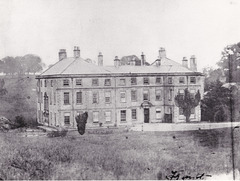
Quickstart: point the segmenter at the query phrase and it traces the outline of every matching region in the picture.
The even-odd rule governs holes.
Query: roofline
[[[172,76],[179,76],[183,75],[194,76],[206,76],[202,73],[198,72],[181,72],[177,73],[118,73],[100,74],[63,74],[45,75],[40,75],[36,76],[36,79],[49,78],[68,78],[85,77],[132,77],[151,76],[167,76],[165,75]]]

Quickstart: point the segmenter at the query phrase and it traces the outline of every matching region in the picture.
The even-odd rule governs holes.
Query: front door
[[[144,108],[144,123],[149,123],[149,108]]]

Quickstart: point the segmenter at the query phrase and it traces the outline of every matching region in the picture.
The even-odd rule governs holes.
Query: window
[[[40,82],[40,87],[42,87],[42,79]]]
[[[44,110],[45,112],[49,110],[48,101],[48,97],[46,91],[44,94]]]
[[[148,85],[149,83],[149,78],[148,77],[144,77],[143,80],[143,84]]]
[[[173,83],[172,78],[173,77],[168,77],[168,84],[172,84]]]
[[[111,92],[110,91],[106,91],[105,94],[105,103],[110,103],[111,101]]]
[[[40,100],[41,104],[43,101],[43,93],[42,91],[40,97],[41,95]]]
[[[105,121],[107,122],[111,122],[111,111],[106,111],[105,114]]]
[[[137,85],[137,81],[136,77],[132,77],[131,80],[131,85]]]
[[[183,109],[181,108],[179,108],[179,115],[183,115]]]
[[[70,125],[70,113],[64,113],[64,124],[66,125]]]
[[[156,119],[161,119],[161,108],[156,108]]]
[[[191,114],[195,114],[195,108],[192,108],[191,110]]]
[[[45,78],[44,82],[44,86],[47,87],[47,80]]]
[[[144,90],[143,93],[143,100],[149,100],[149,94],[148,90]]]
[[[51,80],[51,87],[53,87],[53,80]]]
[[[179,77],[179,82],[180,84],[184,84],[185,82],[185,81],[184,77]]]
[[[98,103],[98,93],[97,92],[93,92],[93,103]]]
[[[192,84],[196,84],[196,77],[190,77],[190,83]]]
[[[105,81],[104,85],[107,86],[111,86],[111,79],[105,79]]]
[[[132,109],[132,119],[135,120],[137,119],[137,113],[136,109]]]
[[[161,77],[157,77],[156,80],[156,84],[162,84],[162,80]]]
[[[172,96],[173,90],[171,89],[169,89],[169,94],[168,97],[170,102],[172,99],[173,94]]]
[[[76,102],[77,104],[81,104],[82,102],[82,92],[76,92]]]
[[[137,91],[135,90],[131,90],[131,101],[137,101]]]
[[[183,89],[179,89],[179,94],[182,99],[184,98],[184,90]]]
[[[156,89],[156,101],[158,101],[162,100],[162,95],[161,97],[162,93],[162,90],[158,89]]]
[[[121,119],[121,122],[126,122],[126,110],[121,110],[120,113],[121,118],[120,116]]]
[[[93,113],[93,123],[98,123],[99,121],[99,112],[95,111]]]
[[[69,80],[68,79],[64,79],[63,82],[63,86],[69,86]]]
[[[64,92],[64,103],[65,105],[70,104],[69,96],[69,92]]]
[[[54,105],[56,105],[56,92],[54,92]]]
[[[94,86],[98,86],[98,79],[92,79],[92,85]]]
[[[49,95],[50,105],[52,105],[52,93],[51,91]]]
[[[38,103],[41,103],[41,92],[38,92]]]
[[[120,102],[126,102],[126,92],[120,92]]]
[[[77,86],[81,86],[82,84],[82,79],[76,79],[76,84]]]
[[[120,79],[120,85],[125,86],[126,84],[126,83],[125,79]]]
[[[195,90],[194,89],[190,89],[190,95],[191,99],[194,99],[195,97]]]

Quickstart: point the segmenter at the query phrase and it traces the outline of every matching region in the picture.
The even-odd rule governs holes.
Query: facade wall
[[[192,76],[196,78],[196,83],[192,84],[190,81],[190,77],[183,74],[175,75],[139,75],[133,76],[126,74],[127,75],[115,76],[96,76],[52,78],[39,78],[38,83],[38,121],[49,125],[60,126],[66,126],[64,123],[64,115],[70,116],[70,123],[69,127],[76,127],[76,123],[75,118],[79,113],[88,112],[88,127],[97,126],[101,123],[105,126],[122,125],[129,125],[140,124],[144,122],[144,109],[149,109],[149,123],[164,122],[164,115],[172,113],[172,122],[176,123],[181,122],[185,122],[185,117],[179,114],[179,109],[174,102],[174,98],[177,94],[179,90],[183,90],[188,87],[188,89],[196,92],[200,89],[200,94],[203,95],[204,76]],[[200,105],[195,108],[195,113],[190,117],[191,121],[200,121],[201,117]],[[45,92],[48,98],[48,113],[44,115],[44,98]],[[80,104],[76,102],[77,97],[77,92],[82,92],[82,100]],[[64,93],[69,93],[69,104],[64,104]],[[121,121],[121,111],[123,111],[126,110],[126,121]],[[136,91],[136,100],[131,100],[131,91]],[[97,103],[93,103],[93,93],[97,93]],[[132,109],[136,109],[136,119],[132,119]],[[156,101],[156,93],[160,91],[161,93],[161,98]],[[131,77],[136,77],[136,84],[132,85],[131,81]],[[81,79],[82,85],[76,85],[76,79]],[[105,85],[105,79],[110,79],[111,85]],[[110,95],[110,100],[107,104],[105,100],[106,95]],[[156,77],[161,77],[161,83],[156,83]],[[149,78],[149,84],[144,84],[144,78]],[[98,79],[98,85],[93,85],[93,79]],[[144,93],[148,92],[148,100],[144,100]],[[63,85],[64,80],[69,80],[69,85]],[[183,77],[184,81],[183,83],[179,83],[179,77]],[[125,100],[120,96],[125,92]],[[110,114],[110,121],[106,116]],[[158,111],[158,117],[156,117],[156,111]],[[94,121],[98,116],[98,121],[94,122]],[[171,79],[171,83],[169,83],[169,78]],[[171,90],[172,95],[169,94]],[[45,87],[45,81],[47,84]]]

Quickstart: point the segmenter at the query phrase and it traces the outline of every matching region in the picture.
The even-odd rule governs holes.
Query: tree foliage
[[[184,95],[181,95],[179,91],[178,93],[175,97],[175,102],[176,106],[182,109],[183,110],[183,114],[186,118],[186,122],[187,122],[191,121],[189,120],[191,113],[191,109],[197,107],[199,103],[201,98],[199,90],[197,92],[195,96],[194,97],[192,96],[191,95],[187,88],[184,91]]]
[[[8,75],[21,74],[25,74],[34,73],[34,74],[43,70],[43,68],[45,65],[42,61],[40,57],[36,55],[30,54],[26,54],[28,55],[22,56],[12,57],[8,56],[2,59],[2,61],[0,61],[0,72],[4,73]]]

